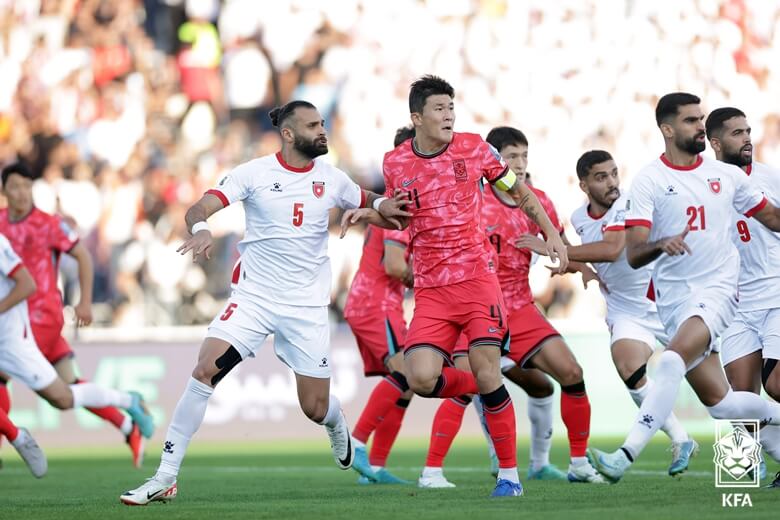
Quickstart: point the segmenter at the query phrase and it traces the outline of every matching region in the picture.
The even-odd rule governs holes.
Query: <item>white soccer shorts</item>
[[[724,366],[753,352],[761,350],[763,359],[780,359],[780,309],[774,308],[772,309],[738,312],[736,318],[723,335],[721,343],[722,355],[722,362]]]
[[[610,345],[620,340],[633,340],[640,341],[648,345],[653,350],[656,345],[656,340],[664,345],[668,344],[669,339],[665,329],[656,311],[652,311],[642,316],[634,316],[626,314],[621,314],[612,316],[608,315],[606,320],[610,333],[611,338]]]
[[[27,338],[18,338],[0,337],[0,371],[4,372],[28,386],[32,390],[36,391],[46,388],[56,380],[58,376],[54,368],[45,358],[34,341],[29,331]]]
[[[223,340],[234,346],[243,359],[254,356],[269,334],[274,334],[274,350],[278,358],[288,366],[297,374],[318,378],[329,378],[331,374],[329,355],[330,351],[330,328],[328,318],[328,310],[326,306],[314,307],[294,306],[270,301],[235,290],[229,299],[224,310],[209,324],[207,336]]]
[[[688,319],[694,316],[699,316],[708,328],[710,333],[710,344],[705,352],[688,365],[687,370],[692,370],[711,354],[720,352],[719,339],[724,333],[735,317],[737,309],[736,287],[725,284],[695,290],[674,305],[665,306],[659,303],[657,305],[659,317],[665,328],[669,338],[673,338],[680,326]]]

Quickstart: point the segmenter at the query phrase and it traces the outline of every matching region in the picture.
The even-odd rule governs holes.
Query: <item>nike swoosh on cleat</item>
[[[164,491],[164,489],[161,489],[153,493],[151,493],[147,492],[147,499],[150,500],[157,495]]]
[[[351,461],[351,455],[352,451],[351,446],[351,436],[349,436],[348,439],[347,450],[347,454],[345,458],[346,459],[339,459],[339,463],[343,466],[348,466]]]

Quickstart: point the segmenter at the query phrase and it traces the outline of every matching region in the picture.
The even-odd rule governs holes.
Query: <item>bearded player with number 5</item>
[[[329,331],[328,310],[331,280],[330,262],[327,253],[329,211],[336,207],[347,209],[372,206],[378,213],[374,223],[387,228],[403,228],[402,219],[411,215],[400,209],[406,204],[404,197],[386,198],[363,190],[342,171],[315,157],[328,153],[324,121],[314,105],[304,101],[293,101],[270,112],[272,123],[280,130],[282,146],[281,152],[252,160],[235,168],[188,210],[185,218],[192,235],[178,250],[183,254],[193,250],[194,259],[203,254],[208,260],[213,241],[205,219],[229,204],[243,201],[246,217],[246,234],[238,247],[241,257],[232,274],[233,291],[223,312],[212,321],[201,347],[198,362],[175,410],[165,440],[161,463],[155,476],[139,487],[121,495],[120,500],[127,505],[145,505],[153,501],[168,501],[177,494],[176,479],[189,442],[203,420],[209,398],[218,382],[243,359],[254,356],[268,335],[273,334],[275,354],[295,372],[299,402],[305,416],[326,428],[337,464],[343,470],[351,467],[354,456],[349,430],[338,399],[330,393]]]
[[[659,317],[671,339],[660,359],[655,376],[656,383],[642,403],[635,423],[622,447],[611,454],[593,450],[597,469],[614,482],[620,479],[672,411],[682,379],[686,378],[714,419],[757,419],[769,424],[780,424],[780,404],[766,401],[754,393],[731,390],[720,365],[717,340],[735,318],[738,302],[739,255],[731,239],[732,215],[734,210],[748,218],[752,217],[773,231],[780,231],[780,209],[773,206],[738,167],[700,156],[705,147],[705,130],[699,97],[686,93],[672,93],[661,97],[656,108],[656,121],[665,139],[665,152],[639,172],[633,182],[626,209],[626,250],[628,263],[636,269],[656,260],[652,278]]]

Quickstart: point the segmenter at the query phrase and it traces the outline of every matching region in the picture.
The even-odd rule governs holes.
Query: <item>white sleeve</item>
[[[246,199],[252,192],[252,186],[249,163],[245,163],[234,168],[228,174],[221,178],[216,187],[207,191],[206,193],[215,195],[221,200],[224,206],[226,206],[235,202]]]
[[[363,192],[359,185],[349,178],[347,174],[338,168],[334,168],[335,176],[338,184],[337,189],[337,195],[336,206],[343,209],[351,209],[358,208],[362,205],[363,199]]]
[[[22,264],[20,259],[13,249],[8,241],[4,236],[0,235],[0,272],[3,276],[8,277]]]
[[[625,227],[641,226],[651,228],[654,208],[654,188],[653,181],[650,175],[641,172],[636,178],[630,190],[626,205],[624,217],[624,223]]]
[[[768,200],[755,184],[748,175],[744,175],[741,171],[737,174],[732,176],[735,180],[735,192],[732,204],[737,212],[744,215],[749,218],[762,209],[768,202]]]

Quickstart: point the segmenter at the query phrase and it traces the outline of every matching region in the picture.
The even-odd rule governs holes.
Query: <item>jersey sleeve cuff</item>
[[[207,191],[206,190],[206,194],[210,194],[215,196],[220,199],[224,207],[228,206],[230,203],[227,197],[220,191],[215,189],[211,189]]]
[[[366,191],[362,189],[360,189],[360,201],[358,207],[359,208],[364,208],[366,207],[367,197]]]
[[[626,226],[624,225],[613,225],[606,227],[604,230],[605,232],[610,231],[624,231]],[[648,226],[646,227],[650,227],[650,223],[648,221]]]
[[[746,218],[750,218],[763,209],[768,203],[768,199],[764,196],[761,201],[754,207],[744,214]]]
[[[634,227],[644,227],[648,228],[648,229],[652,227],[652,223],[650,220],[640,219],[627,219],[625,223],[625,228]]]
[[[23,263],[19,262],[8,272],[7,277],[10,278],[23,267]]]

